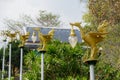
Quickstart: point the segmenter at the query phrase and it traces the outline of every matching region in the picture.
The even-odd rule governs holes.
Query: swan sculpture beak
[[[71,26],[75,26],[80,27],[81,23],[80,22],[76,22],[74,23],[70,23]]]

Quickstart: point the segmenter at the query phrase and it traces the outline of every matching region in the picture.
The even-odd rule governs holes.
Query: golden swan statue
[[[47,33],[49,34],[43,34],[40,30],[40,28],[34,28],[34,30],[38,32],[38,36],[40,40],[40,45],[42,45],[42,48],[38,48],[37,50],[40,51],[44,50],[43,51],[47,48],[46,47],[47,42],[48,42],[53,38],[55,30],[54,32],[54,29],[51,30]]]
[[[91,47],[90,57],[88,58],[92,59],[90,60],[95,59],[96,56],[98,51],[97,44],[102,41],[105,37],[105,36],[108,32],[107,33],[106,29],[108,26],[108,22],[107,21],[103,21],[102,24],[99,25],[97,29],[97,32],[89,31],[91,32],[85,33],[85,32],[83,27],[81,27],[81,23],[79,22],[74,23],[70,23],[71,26],[75,26],[79,28],[81,35],[82,38],[85,42],[86,43]]]

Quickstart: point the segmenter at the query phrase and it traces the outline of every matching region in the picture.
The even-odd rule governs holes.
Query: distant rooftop
[[[60,41],[63,42],[68,42],[68,38],[70,34],[70,30],[72,29],[66,29],[58,28],[54,28],[55,32],[54,34],[54,38],[52,38]],[[27,40],[26,46],[30,49],[34,49],[38,48],[39,44],[38,44],[40,41],[38,37],[38,35],[36,31],[37,39],[35,43],[33,43],[31,37],[34,31],[34,30],[32,29],[36,27],[27,27],[26,30],[31,33],[30,34],[28,41]],[[40,28],[40,30],[43,34],[47,34],[52,28]],[[76,36],[78,37],[78,42],[81,42],[82,41],[80,35],[79,30],[75,29]]]
[[[68,38],[70,34],[70,30],[72,29],[67,29],[57,28],[53,28],[55,29],[54,38],[55,39],[60,40],[62,42],[68,42]],[[32,42],[32,41],[31,37],[34,30],[33,31],[33,27],[27,27],[27,31],[30,32],[30,36],[28,40],[28,42]],[[40,29],[43,34],[47,34],[52,28],[40,28]],[[81,42],[81,38],[80,35],[79,30],[75,29],[76,36],[78,37],[78,42]],[[39,41],[38,36],[37,34],[37,41],[35,42],[38,42]],[[35,27],[34,26],[34,28],[35,28]],[[36,31],[36,33],[37,33],[37,32]]]

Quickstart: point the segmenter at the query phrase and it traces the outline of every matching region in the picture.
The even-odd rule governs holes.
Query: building
[[[55,32],[54,34],[54,38],[52,39],[58,40],[62,42],[68,42],[68,38],[70,34],[70,30],[72,29],[66,29],[54,28]],[[40,43],[40,41],[38,37],[38,33],[37,35],[36,33],[37,39],[35,43],[33,43],[31,37],[33,33],[34,32],[33,27],[27,27],[27,32],[30,32],[30,36],[28,40],[26,45],[32,48],[36,46],[34,45],[40,45],[37,43]],[[43,34],[47,34],[52,28],[40,28],[40,29]],[[75,29],[76,36],[78,37],[78,42],[81,42],[82,40],[80,36],[80,34],[79,30]]]

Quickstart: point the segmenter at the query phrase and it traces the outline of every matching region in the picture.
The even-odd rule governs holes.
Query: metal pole
[[[23,58],[23,48],[21,48],[21,52],[20,56],[21,54],[20,59],[20,80],[22,80],[22,70]]]
[[[44,80],[44,53],[42,51],[41,56],[41,80]]]
[[[90,80],[95,80],[94,69],[94,64],[90,64]]]
[[[9,45],[9,69],[8,80],[10,80],[11,76],[11,42]]]
[[[3,51],[3,55],[2,68],[2,80],[4,79],[4,72],[5,68],[4,70],[5,58],[5,50],[6,44],[6,40],[4,40],[4,46]]]

